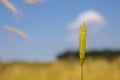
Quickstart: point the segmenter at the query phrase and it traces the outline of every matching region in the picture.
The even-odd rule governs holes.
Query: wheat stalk
[[[84,23],[84,21],[80,26],[80,31],[79,44],[79,48],[80,54],[79,52],[80,57],[81,71],[81,80],[83,80],[83,65],[85,57],[86,43],[86,27]]]

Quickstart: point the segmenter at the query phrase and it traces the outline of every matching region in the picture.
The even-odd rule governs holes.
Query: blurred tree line
[[[91,51],[87,51],[86,54],[86,58],[89,58],[87,57],[94,59],[100,59],[101,58],[111,61],[118,57],[120,57],[120,50],[100,50],[102,51],[97,50],[93,50]],[[75,51],[70,50],[63,52],[58,55],[57,58],[58,59],[64,59],[68,60],[79,59],[79,51]]]

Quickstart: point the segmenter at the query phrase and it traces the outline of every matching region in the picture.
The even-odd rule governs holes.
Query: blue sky
[[[0,31],[0,58],[3,60],[38,60],[47,61],[54,60],[57,55],[62,52],[69,49],[74,49],[72,50],[78,49],[78,42],[77,35],[78,37],[79,28],[78,24],[80,24],[83,18],[86,23],[86,25],[88,29],[87,38],[87,50],[96,49],[103,49],[107,48],[114,49],[120,49],[120,36],[119,38],[120,31],[119,33],[120,27],[120,9],[119,11],[120,4],[119,6],[120,1],[118,0],[108,0],[110,1],[104,0],[46,0],[40,3],[36,4],[26,5],[23,0],[10,0],[10,1],[16,8],[16,9],[21,11],[23,13],[18,16],[17,22],[11,11],[7,8],[6,8],[4,4],[0,3],[0,28],[1,28],[5,25],[7,25],[15,27],[25,32],[29,37],[28,39],[24,39],[16,35],[12,36],[10,44],[8,44],[8,40],[11,35],[11,33],[6,31]],[[88,16],[90,16],[91,14],[92,18]]]

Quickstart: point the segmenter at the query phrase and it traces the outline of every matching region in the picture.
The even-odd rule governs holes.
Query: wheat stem
[[[83,80],[83,64],[81,64],[81,80]]]

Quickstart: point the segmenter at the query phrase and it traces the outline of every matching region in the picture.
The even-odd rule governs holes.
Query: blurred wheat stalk
[[[79,48],[80,54],[79,52],[80,57],[81,71],[81,80],[83,80],[83,65],[85,57],[86,43],[86,27],[84,23],[84,21],[80,26],[80,30],[79,43]]]

